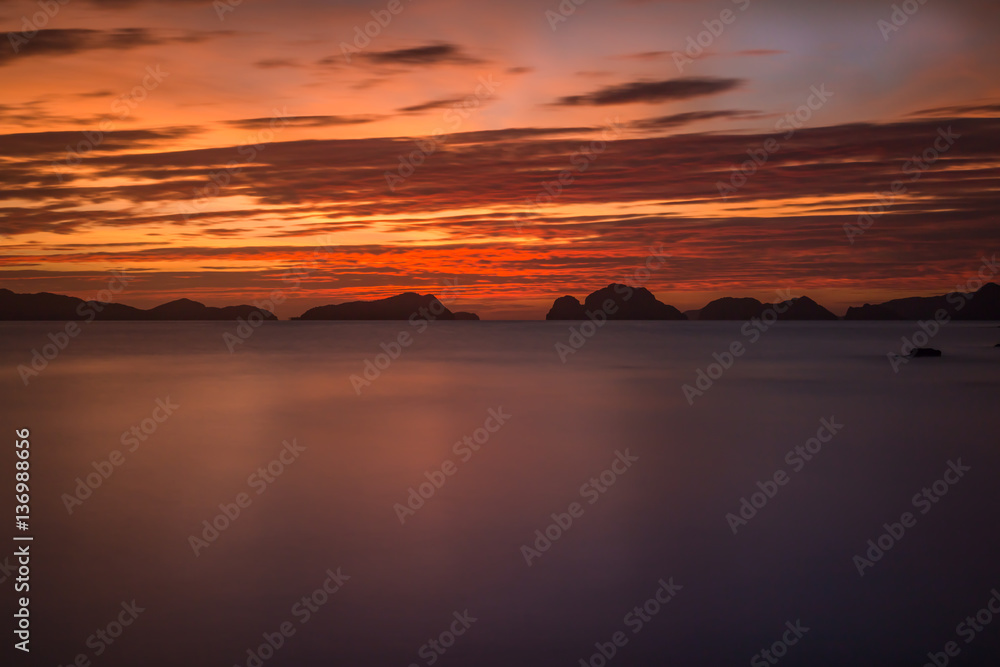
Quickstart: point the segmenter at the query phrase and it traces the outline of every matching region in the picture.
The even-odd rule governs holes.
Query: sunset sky
[[[689,310],[723,294],[776,300],[776,289],[808,295],[840,314],[850,304],[950,291],[975,275],[983,257],[1000,252],[1000,5],[994,0],[908,0],[909,16],[886,0],[715,0],[612,0],[552,1],[350,0],[170,0],[0,1],[0,235],[0,286],[20,292],[52,291],[92,299],[117,269],[137,277],[116,299],[144,307],[185,296],[213,305],[245,303],[279,290],[287,299],[275,312],[285,319],[316,305],[416,291],[454,298],[453,308],[492,318],[538,318],[563,293],[578,296],[631,276],[660,245],[669,260],[643,283],[664,302]],[[844,229],[872,205],[885,205],[853,239]],[[753,154],[767,157],[744,177],[737,171]],[[913,161],[927,150],[933,162]]]

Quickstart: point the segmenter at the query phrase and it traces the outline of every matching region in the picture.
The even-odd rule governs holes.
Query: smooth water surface
[[[25,386],[19,373],[62,323],[0,324],[4,430],[29,428],[32,457],[32,657],[38,664],[69,665],[82,652],[96,665],[254,665],[266,632],[280,648],[263,652],[263,665],[556,665],[605,664],[595,643],[614,653],[607,665],[745,665],[786,635],[786,621],[810,629],[781,655],[782,665],[922,665],[949,640],[960,645],[959,665],[1000,665],[1000,617],[966,642],[955,626],[984,607],[1000,581],[998,454],[1000,332],[995,323],[947,324],[930,343],[945,355],[892,367],[886,356],[919,330],[915,323],[779,323],[752,340],[737,323],[609,323],[561,362],[555,344],[570,344],[570,323],[435,322],[422,331],[404,322],[269,322],[237,344],[232,323],[80,323],[81,332]],[[855,558],[907,511],[916,522],[860,577]],[[134,600],[144,611],[109,645],[94,635]],[[968,469],[933,502],[913,499],[959,461]],[[731,517],[761,487],[774,496],[733,533]],[[100,468],[110,473],[87,498],[71,500],[79,483]],[[681,385],[695,385],[699,369],[717,378],[690,405]],[[394,361],[377,357],[402,331],[413,338]],[[673,599],[635,614],[662,586],[673,582]],[[807,460],[794,452],[820,431],[826,443]],[[303,605],[340,568],[342,587]],[[727,369],[713,365],[737,341],[746,349]],[[240,495],[246,503],[235,520],[216,517]],[[362,386],[367,360],[385,367]],[[206,537],[204,520],[225,528]],[[295,634],[275,641],[283,622]]]

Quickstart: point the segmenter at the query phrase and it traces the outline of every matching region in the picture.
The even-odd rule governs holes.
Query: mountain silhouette
[[[954,292],[942,295],[926,297],[912,297],[892,300],[879,304],[867,304],[860,308],[850,308],[844,319],[857,320],[933,320],[941,310],[951,319],[969,321],[1000,320],[1000,286],[995,283],[987,283],[974,293]]]
[[[424,319],[454,320],[458,318],[433,295],[422,295],[412,292],[408,292],[379,300],[367,301],[357,301],[316,307],[308,310],[296,319],[301,320],[407,320],[414,316]],[[474,314],[466,313],[461,319],[479,319]]]
[[[807,296],[803,296],[788,300],[774,306],[778,320],[840,320],[837,316]],[[780,312],[780,306],[784,306],[788,308],[784,313]]]
[[[119,321],[168,320],[234,320],[248,317],[256,311],[267,320],[277,320],[276,316],[271,312],[248,305],[221,307],[212,307],[187,299],[180,299],[146,310],[122,304],[87,301],[74,297],[49,293],[19,294],[7,289],[0,289],[0,320],[11,321],[59,321],[82,320]]]
[[[602,313],[610,320],[683,320],[688,319],[678,309],[658,301],[650,291],[644,288],[634,288],[626,285],[613,283],[588,295],[582,305],[574,296],[564,296],[556,299],[545,320],[579,320],[588,319],[592,313],[595,317]]]
[[[691,319],[704,320],[745,320],[761,317],[767,310],[773,310],[777,320],[790,321],[817,320],[838,320],[837,316],[810,298],[805,296],[791,299],[775,304],[765,304],[753,298],[743,298],[725,297],[712,301],[699,311],[692,311],[688,313]]]
[[[761,316],[772,308],[777,320],[838,320],[837,316],[809,297],[798,297],[776,304],[763,303],[754,298],[725,297],[711,301],[701,309],[684,312],[661,302],[647,289],[613,283],[588,295],[582,303],[573,295],[556,298],[545,320],[581,320],[604,315],[610,320],[746,320]],[[0,288],[0,321],[51,321],[92,320],[112,321],[225,320],[245,319],[257,313],[266,320],[276,320],[274,313],[249,305],[211,307],[184,297],[146,310],[123,304],[83,300],[75,297],[45,292],[30,294]],[[950,319],[967,321],[1000,320],[1000,285],[988,282],[975,292],[954,292],[936,296],[904,298],[849,308],[843,319],[855,321],[932,320],[943,312]],[[406,320],[415,315],[427,319],[458,320],[480,320],[476,313],[451,311],[433,295],[408,292],[383,299],[327,305],[310,309],[294,320]]]
[[[849,307],[844,318],[846,320],[901,320],[906,319],[895,311],[881,304],[869,304],[867,303],[859,307]]]
[[[276,316],[269,312],[249,305],[245,305],[222,307],[211,307],[189,299],[181,298],[155,307],[146,311],[145,319],[158,320],[234,320],[248,317],[251,313],[258,311],[263,314],[265,320],[277,320]]]
[[[697,320],[748,320],[754,317],[759,317],[764,308],[764,304],[754,298],[723,297],[709,303],[699,311],[697,311]]]
[[[555,300],[552,307],[546,316],[546,320],[575,320],[586,319],[585,309],[576,297],[570,296],[563,296]]]

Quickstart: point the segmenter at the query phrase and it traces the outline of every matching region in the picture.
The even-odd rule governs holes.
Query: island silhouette
[[[174,300],[149,309],[142,309],[122,304],[97,301],[85,301],[75,297],[49,293],[19,294],[7,289],[0,289],[0,321],[48,321],[99,320],[103,321],[234,320],[248,317],[253,313],[259,313],[266,320],[277,320],[276,316],[269,311],[249,305],[213,307],[185,298]]]
[[[589,294],[582,303],[570,294],[556,298],[544,319],[552,321],[603,318],[610,320],[639,320],[706,321],[745,320],[762,317],[770,311],[777,320],[796,321],[834,321],[949,320],[972,321],[1000,320],[1000,284],[987,283],[975,292],[955,292],[934,296],[904,298],[849,308],[842,319],[806,295],[775,303],[765,303],[750,297],[724,297],[712,301],[700,309],[683,312],[658,300],[647,288],[612,283]],[[213,307],[185,298],[174,300],[146,310],[118,303],[82,300],[76,297],[50,293],[23,294],[0,288],[0,321],[40,321],[99,320],[106,321],[233,320],[246,319],[252,315],[273,321],[278,319],[272,312],[252,305]],[[451,321],[480,319],[475,313],[449,310],[435,295],[406,292],[382,299],[353,301],[311,308],[292,320],[407,320],[414,318]]]
[[[479,320],[475,313],[461,312],[453,313],[434,295],[421,295],[414,292],[407,292],[402,294],[382,299],[367,301],[355,301],[312,308],[292,320],[407,320],[414,316],[429,320]]]
[[[640,287],[634,288],[624,284],[612,283],[606,287],[591,293],[582,304],[574,296],[564,296],[557,299],[546,316],[546,320],[579,320],[588,319],[588,313],[603,313],[608,320],[683,320],[687,318],[677,308],[660,302],[649,290]]]
[[[807,296],[802,296],[771,304],[761,302],[753,298],[739,298],[725,297],[712,301],[700,310],[687,312],[688,319],[697,320],[746,320],[763,316],[768,311],[772,311],[776,319],[789,321],[804,320],[839,320],[837,316]]]
[[[973,293],[955,292],[937,296],[904,298],[888,301],[881,304],[866,304],[861,307],[849,308],[843,319],[850,320],[929,320],[938,319],[942,313],[955,320],[1000,320],[1000,285],[993,283],[987,283]]]

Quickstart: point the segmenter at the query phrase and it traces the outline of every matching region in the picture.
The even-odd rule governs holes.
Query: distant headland
[[[49,293],[19,294],[6,289],[0,289],[0,321],[172,321],[211,320],[236,320],[249,317],[253,313],[258,313],[266,320],[278,320],[272,312],[248,305],[222,307],[210,307],[198,302],[182,298],[148,309],[142,309],[122,304],[96,301],[87,301],[74,297]]]
[[[546,320],[579,320],[588,319],[588,313],[602,313],[607,320],[681,320],[688,319],[678,309],[658,301],[649,290],[640,287],[634,288],[627,285],[612,283],[606,287],[590,293],[582,304],[573,296],[564,296],[557,299],[546,316]]]
[[[587,319],[693,321],[747,320],[771,315],[778,321],[872,321],[949,319],[964,321],[1000,320],[1000,285],[989,282],[974,292],[953,292],[936,296],[912,297],[851,307],[842,319],[806,295],[774,303],[765,303],[749,297],[725,297],[714,300],[697,310],[682,311],[660,301],[646,288],[612,283],[587,295],[582,302],[570,294],[556,298],[546,316],[546,320],[583,320]],[[0,289],[0,321],[41,321],[100,320],[104,321],[239,320],[254,316],[269,320],[279,319],[271,312],[252,305],[213,307],[188,299],[179,299],[146,310],[122,304],[87,301],[74,297],[49,293],[19,294],[7,289]],[[408,292],[383,299],[340,303],[312,308],[291,320],[306,321],[455,320],[480,320],[475,313],[449,310],[435,295]]]
[[[407,320],[414,316],[423,319],[458,320],[479,320],[476,314],[464,312],[452,312],[439,300],[433,295],[420,295],[411,291],[395,296],[373,301],[356,301],[312,308],[293,320]]]

